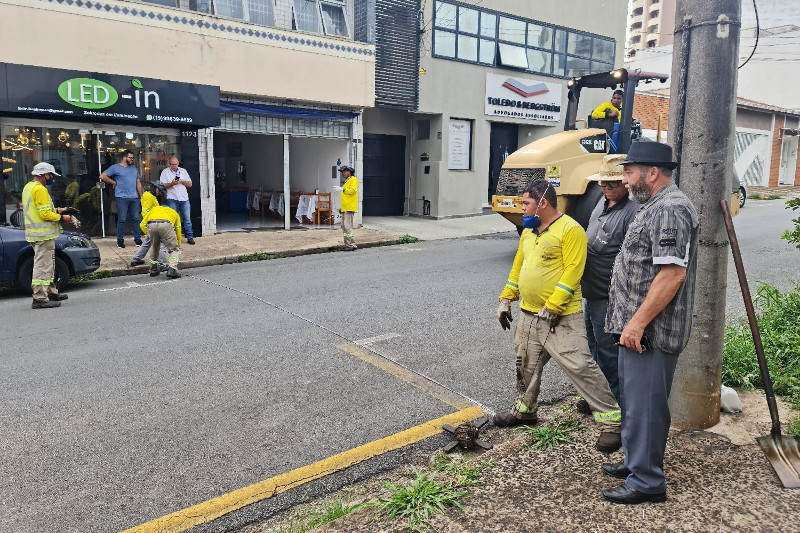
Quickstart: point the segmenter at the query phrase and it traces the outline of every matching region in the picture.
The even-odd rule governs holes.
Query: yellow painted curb
[[[121,533],[176,533],[213,520],[245,506],[271,497],[303,484],[355,465],[365,460],[425,439],[440,432],[445,424],[457,425],[484,416],[483,410],[476,406],[472,406],[341,453],[311,464],[220,496],[207,501],[126,530]]]

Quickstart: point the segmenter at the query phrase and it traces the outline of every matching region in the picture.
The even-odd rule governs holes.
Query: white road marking
[[[372,344],[378,342],[395,338],[402,336],[396,333],[389,333],[387,334],[381,335],[359,340],[354,341],[354,344],[364,346]]]
[[[108,289],[101,289],[97,292],[106,292],[110,291],[132,289],[146,287],[155,285],[171,283],[177,280],[166,280],[164,281],[160,281],[149,283],[145,283],[141,284],[136,282],[126,282],[126,286],[110,288]]]

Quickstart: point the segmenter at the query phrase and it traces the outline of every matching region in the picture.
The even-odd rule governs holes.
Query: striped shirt
[[[643,302],[661,265],[675,264],[687,268],[686,278],[671,301],[653,320],[645,329],[655,348],[677,355],[685,348],[689,338],[695,288],[695,276],[698,241],[698,219],[696,211],[691,202],[673,182],[658,191],[644,204],[631,223],[613,269],[605,327],[608,333],[621,333]]]

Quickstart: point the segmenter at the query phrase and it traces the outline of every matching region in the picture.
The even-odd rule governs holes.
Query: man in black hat
[[[663,463],[670,422],[668,400],[678,356],[687,344],[691,327],[698,239],[698,216],[691,202],[672,180],[672,170],[678,165],[673,161],[671,146],[653,142],[634,142],[624,162],[623,184],[630,190],[630,198],[642,206],[630,225],[614,265],[605,330],[619,338],[619,388],[622,413],[622,443],[625,459],[619,463],[602,465],[603,473],[626,481],[618,487],[603,491],[603,496],[613,502],[627,504],[666,501],[666,491]]]
[[[355,251],[357,247],[354,235],[353,222],[355,213],[357,212],[358,200],[358,183],[353,167],[346,165],[342,165],[339,169],[343,182],[342,186],[334,187],[334,190],[341,193],[341,201],[340,208],[342,216],[342,226],[344,242],[344,251]]]

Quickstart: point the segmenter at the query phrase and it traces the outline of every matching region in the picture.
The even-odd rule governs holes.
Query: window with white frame
[[[213,7],[213,14],[224,17],[237,19],[263,26],[274,26],[274,13],[273,0],[213,0],[211,3]]]
[[[613,70],[616,51],[616,41],[610,38],[542,22],[518,17],[508,14],[482,9],[476,4],[465,4],[451,0],[436,0],[434,9],[433,56],[442,58],[522,70],[555,77],[575,77],[585,74]]]
[[[319,8],[317,0],[293,0],[292,11],[292,29],[320,33],[322,32],[320,22]]]
[[[350,37],[350,31],[347,22],[347,16],[344,2],[337,0],[292,0],[292,29],[320,33],[331,36]]]

